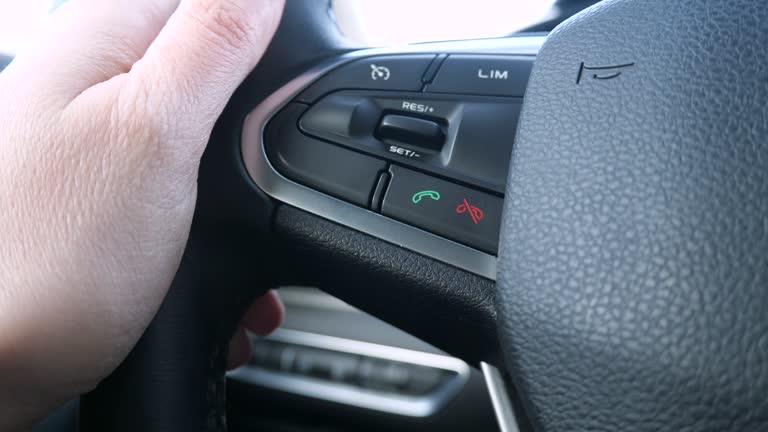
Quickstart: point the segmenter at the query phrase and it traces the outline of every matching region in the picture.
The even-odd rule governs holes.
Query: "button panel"
[[[497,254],[503,199],[513,142],[524,94],[533,63],[533,57],[508,55],[426,54],[373,56],[346,63],[328,73],[309,86],[271,120],[264,133],[267,156],[276,170],[295,182],[374,212],[491,255]],[[444,243],[461,254],[468,249]],[[426,236],[421,231],[410,229],[411,236]],[[407,239],[389,239],[408,245]]]
[[[492,254],[497,254],[503,199],[393,165],[390,169],[391,180],[382,205],[382,214]]]
[[[309,108],[299,121],[299,126],[306,134],[411,167],[449,178],[497,193],[504,193],[511,150],[521,106],[520,99],[488,97],[444,95],[429,95],[421,93],[356,91],[341,91],[326,96]],[[400,135],[398,140],[392,135],[382,134],[381,126],[392,117],[421,121],[419,126],[410,125],[411,136]]]

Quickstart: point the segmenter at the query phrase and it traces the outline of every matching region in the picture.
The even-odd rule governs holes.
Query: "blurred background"
[[[374,46],[397,45],[418,42],[498,37],[510,34],[546,19],[552,12],[552,6],[555,0],[330,0],[331,10],[335,15],[341,32],[360,45]],[[0,0],[0,53],[14,54],[37,35],[44,26],[47,15],[65,0]]]
[[[19,50],[25,41],[29,41],[37,33],[42,26],[47,15],[54,5],[53,0],[0,0],[0,53],[5,54],[14,54]]]

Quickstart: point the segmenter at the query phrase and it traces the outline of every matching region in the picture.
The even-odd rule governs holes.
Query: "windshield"
[[[331,6],[341,32],[352,41],[361,46],[387,46],[421,42],[485,38],[505,36],[547,19],[552,12],[552,6],[555,0],[331,0]],[[48,13],[66,0],[0,0],[0,54],[13,54],[17,52],[40,32]]]
[[[346,37],[364,46],[386,46],[422,42],[499,37],[508,35],[546,19],[555,0],[333,0],[332,5],[340,30]]]
[[[19,51],[24,43],[34,37],[40,29],[43,22],[53,4],[52,0],[0,0],[0,54],[13,54]]]

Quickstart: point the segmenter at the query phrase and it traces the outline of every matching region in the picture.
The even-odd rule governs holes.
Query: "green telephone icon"
[[[417,205],[424,197],[428,197],[436,201],[440,199],[440,193],[436,191],[430,190],[426,190],[415,193],[412,197],[412,202]]]

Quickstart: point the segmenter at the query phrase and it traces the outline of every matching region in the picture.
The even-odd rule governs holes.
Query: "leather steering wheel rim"
[[[768,67],[768,11],[759,0],[634,0],[608,0],[575,16],[552,32],[539,55],[529,84],[514,149],[506,197],[496,298],[501,351],[534,429],[540,432],[583,430],[765,430],[768,426],[768,207]],[[216,244],[195,242],[195,229],[181,269],[158,316],[127,361],[81,404],[81,430],[225,430],[223,370],[226,340],[249,299],[280,281],[221,279],[233,266],[272,265],[272,256],[241,248],[237,232],[229,232],[217,224],[222,233]],[[332,27],[323,1],[289,2],[281,32],[306,33],[303,43],[272,46],[263,62],[285,65],[271,84],[257,90],[247,82],[230,104],[215,135],[238,135],[245,115],[258,99],[308,67],[348,48],[325,29]],[[273,223],[271,201],[256,190],[250,193],[262,203],[239,208],[201,181],[201,198],[217,195],[218,210],[229,216],[246,214],[253,226],[266,227]],[[209,149],[208,164],[220,162],[217,151]],[[209,264],[211,249],[220,253],[221,261]],[[441,282],[455,272],[446,266]],[[486,306],[486,317],[495,318],[495,310]],[[243,167],[237,165],[233,178],[242,176]],[[199,217],[197,225],[209,223],[211,218]],[[270,245],[269,232],[259,240]],[[479,357],[493,357],[493,348]]]

